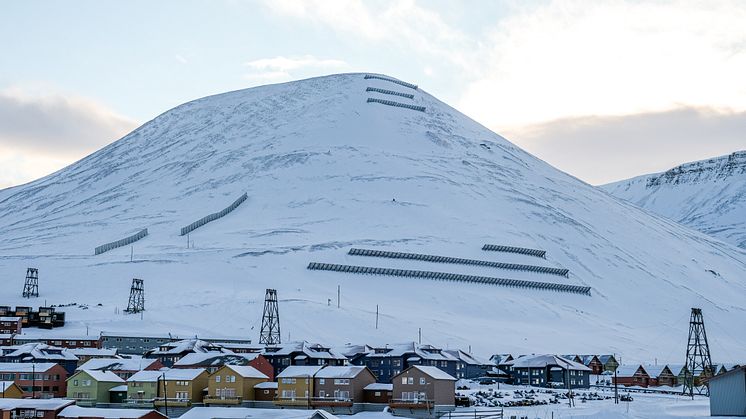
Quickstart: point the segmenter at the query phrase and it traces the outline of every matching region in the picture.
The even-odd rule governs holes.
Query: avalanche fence
[[[218,219],[223,217],[228,214],[234,210],[242,203],[248,198],[247,193],[244,193],[235,201],[228,207],[218,212],[210,214],[186,226],[181,228],[181,236],[185,235],[198,228],[210,222]]]
[[[101,254],[113,249],[131,244],[147,236],[148,232],[147,228],[146,228],[131,236],[112,242],[104,244],[95,248],[95,255]]]

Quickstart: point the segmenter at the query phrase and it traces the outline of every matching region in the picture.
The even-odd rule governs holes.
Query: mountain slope
[[[6,279],[0,295],[6,304],[28,303],[19,296],[26,266],[39,267],[41,299],[51,304],[86,303],[89,309],[68,308],[69,332],[143,330],[155,333],[241,335],[257,339],[265,287],[278,289],[283,338],[318,340],[330,343],[415,340],[421,327],[424,342],[446,347],[469,346],[484,356],[493,352],[622,353],[641,358],[682,358],[690,306],[702,306],[712,327],[746,321],[745,254],[712,238],[636,208],[547,165],[423,91],[361,74],[343,74],[243,90],[196,100],[164,113],[113,144],[56,173],[29,184],[0,191],[0,277]],[[420,278],[352,274],[305,269],[312,262],[443,272],[591,287],[590,295]],[[356,256],[346,253],[353,247],[565,268],[569,277],[485,266]],[[716,359],[746,357],[746,336],[710,331]],[[132,277],[145,279],[147,310],[143,318],[122,315]],[[249,198],[233,212],[182,237],[179,228],[228,206],[244,192]],[[150,235],[134,244],[93,257],[94,247],[132,234],[146,227]],[[547,250],[546,260],[528,255],[482,251],[483,244],[511,245]],[[426,107],[423,111],[366,101],[370,98]],[[381,314],[378,330],[374,326],[377,305]],[[341,287],[340,309],[336,307],[337,286]]]
[[[605,190],[614,195],[655,213],[671,219],[742,248],[746,248],[746,151],[740,151],[725,156],[684,164],[662,173],[646,175],[602,186]]]

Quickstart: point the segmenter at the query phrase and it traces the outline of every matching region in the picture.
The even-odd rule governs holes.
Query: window
[[[319,380],[319,384],[322,385],[326,384],[325,383],[325,379],[324,378],[320,378]]]
[[[407,384],[407,377],[402,377],[402,384]]]
[[[322,398],[326,397],[326,395],[325,391],[321,390],[319,392],[319,397]]]
[[[421,385],[425,385],[426,383],[426,379],[423,377],[421,377],[419,381],[420,386]]]
[[[217,375],[216,374],[215,381],[216,383],[220,383],[221,381],[221,376]]]
[[[188,397],[188,392],[181,391],[177,391],[179,392],[176,392],[176,398],[182,400],[186,400],[190,397]]]
[[[408,377],[407,380],[407,384],[414,384],[414,378],[412,377]]]
[[[76,379],[77,380],[73,380],[73,384],[74,386],[78,386],[79,385],[79,381]]]
[[[377,397],[381,396],[381,392],[380,391],[376,391],[375,393],[374,391],[374,395]]]
[[[349,379],[335,379],[334,382],[335,385],[349,385]]]

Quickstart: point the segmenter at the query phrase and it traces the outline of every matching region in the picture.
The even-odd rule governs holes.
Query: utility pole
[[[619,404],[618,385],[618,380],[617,371],[615,368],[614,375],[614,396],[615,404]]]
[[[421,344],[422,335],[421,332],[421,328],[418,328],[418,344],[422,345]]]
[[[144,281],[141,279],[133,278],[132,281],[131,290],[128,303],[128,306],[124,313],[133,314],[141,313],[145,310],[144,306],[145,302],[144,293]],[[142,319],[142,313],[141,316]]]
[[[376,305],[376,317],[375,328],[378,329],[379,321],[379,307],[380,306]]]
[[[132,262],[133,260],[134,246],[131,246],[131,257],[130,261]]]
[[[696,379],[700,374],[702,377],[702,381],[697,389],[697,393],[709,395],[708,379],[714,375],[711,357],[704,324],[703,316],[701,308],[692,308],[691,311],[689,333],[686,355],[686,366],[684,387],[683,394],[688,395],[693,399],[695,389]]]
[[[165,375],[165,373],[162,374],[163,379],[164,395],[164,404],[165,414],[167,418],[168,416],[168,406],[167,401],[168,397],[167,390],[167,383]]]
[[[22,294],[23,298],[39,297],[38,288],[38,268],[27,268],[27,274],[25,279],[24,288]]]
[[[281,337],[279,313],[277,294],[276,289],[266,289],[265,300],[259,343],[266,345],[276,345],[281,343]]]
[[[32,399],[35,399],[35,364],[32,364]]]
[[[338,285],[338,291],[337,295],[338,299],[337,297],[338,303],[338,308],[340,308],[340,303],[341,291],[341,287],[342,286]]]

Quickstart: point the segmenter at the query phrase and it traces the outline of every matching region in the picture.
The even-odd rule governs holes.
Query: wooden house
[[[137,404],[150,404],[160,407],[166,405],[176,407],[186,407],[203,401],[204,390],[208,385],[209,374],[203,369],[171,369],[164,371],[141,371],[130,377],[127,381],[128,391],[127,402]]]
[[[149,409],[134,409],[100,408],[89,408],[77,406],[68,406],[61,411],[58,416],[59,419],[167,419],[167,416],[155,410]]]
[[[672,387],[676,386],[677,381],[677,377],[673,373],[666,365],[654,365],[652,366],[644,366],[645,370],[650,378],[649,381],[649,386],[667,386]]]
[[[364,398],[364,388],[368,385],[376,382],[376,378],[370,370],[364,366],[326,366],[317,372],[314,376],[312,404],[313,407],[323,407],[352,406],[353,403],[362,403]]]
[[[54,363],[0,363],[0,380],[5,381],[13,381],[22,389],[24,393],[23,397],[30,398],[52,398],[65,397],[66,393],[66,384],[67,372],[61,365]]]
[[[622,365],[617,368],[615,378],[612,378],[612,383],[627,386],[631,386],[648,387],[650,382],[650,377],[644,367],[640,365]]]
[[[278,383],[271,381],[267,381],[256,384],[254,387],[254,400],[259,401],[274,401],[277,396]]]
[[[603,355],[599,355],[597,356],[599,360],[602,364],[605,371],[608,371],[612,373],[616,370],[619,365],[614,355],[608,354]]]
[[[12,317],[6,316],[2,316],[0,319],[0,334],[20,334],[22,331],[22,325],[21,318],[13,316]]]
[[[269,377],[264,374],[252,366],[244,365],[225,365],[209,376],[208,393],[204,400],[204,404],[215,405],[237,405],[245,401],[254,400],[255,396],[255,386],[260,383],[269,381]]]
[[[16,399],[6,398],[0,400],[0,418],[5,419],[23,418],[46,419],[57,419],[60,412],[65,408],[76,403],[72,400],[68,400],[55,398],[47,399]]]
[[[0,398],[23,398],[24,394],[23,390],[13,381],[0,381]]]
[[[393,384],[387,383],[370,383],[363,390],[363,403],[370,403],[387,404],[391,401],[393,393]]]
[[[277,377],[278,387],[275,402],[278,406],[287,406],[310,407],[311,396],[314,394],[314,375],[324,366],[288,366]]]
[[[170,368],[178,361],[185,356],[192,353],[231,353],[231,352],[216,344],[197,339],[187,339],[174,342],[169,342],[161,344],[158,348],[150,350],[145,352],[144,357],[147,358],[159,359],[163,365]]]
[[[667,364],[667,366],[675,378],[674,385],[677,386],[682,385],[685,383],[687,371],[685,364]]]
[[[109,371],[80,370],[67,379],[67,398],[75,401],[78,406],[95,406],[102,403],[107,404],[111,402],[110,394],[110,390],[125,383],[123,379]]]
[[[579,388],[589,388],[590,384],[590,375],[591,369],[580,363],[555,355],[548,354],[544,355],[530,355],[519,357],[507,363],[511,367],[513,383],[540,387]]]
[[[591,369],[591,375],[598,375],[602,374],[605,370],[604,364],[600,360],[597,355],[577,355],[580,360],[579,362],[584,365]]]
[[[261,353],[272,365],[274,369],[274,376],[277,378],[279,373],[289,366],[343,366],[348,364],[348,358],[343,354],[329,347],[318,344],[312,344],[305,342],[297,342],[264,348],[266,349]]]
[[[448,410],[455,406],[455,378],[436,367],[415,365],[410,367],[393,377],[392,388],[393,397],[389,405],[391,409],[411,409]]]
[[[131,358],[114,359],[104,358],[97,358],[91,359],[79,367],[78,370],[110,371],[117,375],[122,379],[126,380],[139,371],[157,371],[165,367],[158,359],[147,359],[140,357],[133,357]]]
[[[5,347],[0,347],[0,362],[18,363],[25,362],[33,362],[42,363],[53,362],[60,365],[70,374],[74,373],[77,367],[78,358],[65,348],[51,346],[41,343],[31,343],[27,344]]]
[[[272,381],[274,378],[274,369],[272,365],[264,356],[259,353],[235,353],[208,352],[204,353],[191,353],[186,355],[174,363],[173,368],[181,369],[184,368],[205,368],[211,374],[215,373],[218,369],[225,365],[250,366],[256,369],[265,375]]]

